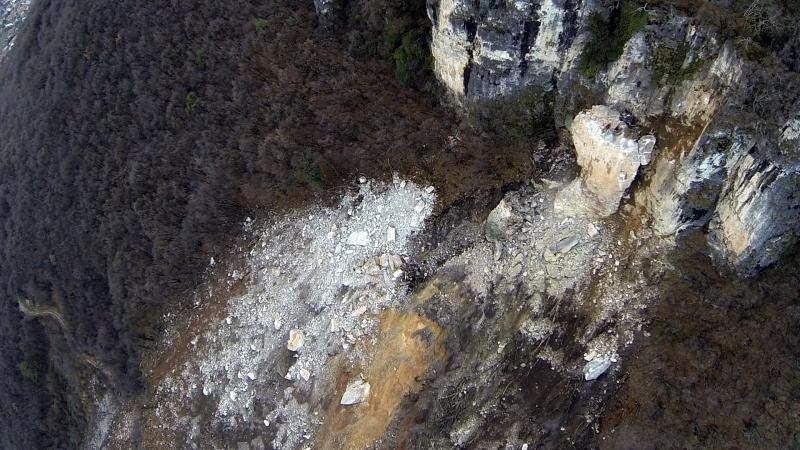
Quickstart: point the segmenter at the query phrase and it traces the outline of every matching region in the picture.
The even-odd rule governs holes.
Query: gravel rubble
[[[232,427],[256,424],[276,427],[272,448],[295,448],[309,443],[307,438],[321,422],[319,401],[336,387],[326,366],[334,356],[342,355],[351,366],[365,366],[369,357],[364,345],[374,342],[377,329],[377,316],[381,310],[401,304],[406,298],[405,267],[413,258],[405,253],[412,235],[421,231],[434,206],[436,190],[396,178],[388,184],[362,180],[356,192],[346,194],[336,208],[313,207],[284,217],[273,224],[259,227],[249,217],[245,225],[259,238],[248,254],[245,273],[231,271],[230,280],[244,279],[247,287],[242,295],[229,300],[226,318],[210,329],[200,333],[192,340],[194,356],[180,369],[180,375],[167,378],[158,388],[157,415],[179,415],[183,408],[176,404],[180,398],[190,403],[201,393],[215,403],[215,422]],[[356,390],[365,397],[370,390],[363,383]],[[279,362],[288,359],[290,366],[284,372]],[[365,399],[352,397],[347,400],[357,403]]]

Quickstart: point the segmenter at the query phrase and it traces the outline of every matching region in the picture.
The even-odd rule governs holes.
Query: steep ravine
[[[250,121],[227,131],[249,135],[212,158],[199,152],[191,164],[225,167],[213,180],[233,189],[216,194],[238,206],[212,243],[188,255],[192,284],[149,306],[144,344],[125,363],[138,367],[134,389],[115,389],[116,370],[93,355],[110,346],[104,340],[77,342],[72,329],[92,327],[53,290],[25,285],[38,299],[13,303],[28,323],[40,321],[53,351],[73,360],[67,385],[78,394],[88,423],[78,439],[85,448],[389,449],[444,448],[788,448],[800,446],[800,371],[798,241],[800,230],[800,82],[795,29],[760,10],[719,2],[616,2],[563,0],[382,2],[316,0],[251,6],[246,16],[208,29],[243,34],[244,47],[233,37],[225,55],[237,64],[217,65],[203,51],[178,45],[167,53],[186,64],[191,83],[215,70],[205,94],[220,97],[219,121],[246,115]],[[177,112],[198,120],[187,143],[212,137],[203,101],[180,92]],[[147,192],[137,179],[150,170],[169,180],[169,160],[160,167],[123,169],[125,183]],[[108,34],[96,44],[111,55],[127,41]],[[755,30],[754,14],[764,13],[779,36]],[[790,17],[800,12],[790,3],[767,3]],[[125,251],[116,251],[108,260],[126,268]],[[180,187],[156,191],[170,199],[189,189]],[[133,192],[130,209],[139,217],[144,207]],[[94,55],[89,44],[74,60],[89,62]],[[159,228],[152,246],[175,237]],[[230,73],[249,74],[226,91]],[[35,264],[63,265],[61,254]],[[204,215],[188,210],[182,224]],[[68,373],[51,364],[49,377]]]

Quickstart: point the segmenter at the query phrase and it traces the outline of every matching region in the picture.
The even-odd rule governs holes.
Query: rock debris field
[[[597,431],[604,403],[620,381],[622,356],[639,335],[647,336],[645,310],[657,295],[656,281],[666,268],[660,257],[674,243],[653,234],[644,206],[635,204],[627,193],[640,164],[649,160],[654,137],[637,137],[609,110],[595,108],[577,118],[576,133],[592,128],[603,132],[576,140],[582,173],[575,180],[533,180],[503,196],[484,220],[465,219],[448,227],[441,218],[433,216],[437,190],[395,177],[389,183],[360,179],[335,207],[313,206],[282,215],[270,223],[247,218],[242,227],[247,244],[233,252],[237,267],[226,270],[211,257],[209,288],[201,287],[193,300],[196,309],[181,332],[175,325],[161,343],[160,368],[151,382],[155,408],[146,414],[145,444],[158,447],[181,441],[193,449],[237,439],[243,449],[365,448],[374,445],[392,447],[407,438],[398,429],[403,423],[422,423],[418,429],[433,446],[465,446],[477,438],[481,425],[513,418],[502,413],[507,402],[547,402],[547,389],[524,393],[541,379],[564,386],[557,393],[563,405],[552,404],[548,414],[569,410],[571,392],[581,392],[583,426]],[[531,427],[501,437],[514,443],[547,439],[547,428]],[[497,373],[500,366],[526,377],[535,370],[534,378],[526,380]],[[537,424],[556,420],[534,411],[527,420]],[[129,442],[124,426],[117,425],[116,439]],[[417,422],[419,409],[431,416]],[[486,445],[493,447],[491,433],[485,433]],[[429,406],[409,406],[420,399]]]
[[[246,264],[249,278],[245,292],[228,303],[227,317],[210,330],[198,333],[191,342],[193,357],[172,376],[166,378],[157,388],[157,414],[165,424],[179,424],[192,444],[200,445],[201,416],[190,416],[200,402],[209,401],[215,410],[210,426],[271,429],[274,439],[270,444],[275,448],[297,448],[310,438],[321,423],[320,411],[312,408],[333,391],[336,380],[326,366],[335,355],[342,355],[351,367],[366,366],[368,355],[363,349],[375,338],[377,313],[406,299],[405,272],[409,258],[406,253],[410,237],[422,229],[433,208],[436,193],[432,187],[425,188],[396,178],[393,183],[385,184],[360,179],[357,192],[345,195],[337,208],[316,207],[283,217],[276,223],[260,229],[251,219],[244,225],[260,238],[249,252]],[[357,377],[350,382],[341,404],[357,404],[369,395],[369,384]],[[234,271],[228,274],[232,281],[243,279],[244,274]],[[308,400],[299,404],[297,396]]]
[[[436,200],[435,189],[395,178],[388,183],[360,179],[335,207],[314,206],[285,215],[268,224],[247,218],[242,227],[251,244],[236,251],[243,259],[234,271],[210,259],[211,276],[230,289],[207,325],[193,321],[218,294],[212,287],[199,289],[185,332],[174,328],[159,346],[168,354],[170,347],[186,355],[153,380],[153,410],[145,415],[145,444],[159,446],[182,441],[194,449],[235,435],[240,447],[285,449],[361,447],[377,442],[392,443],[399,437],[390,428],[393,418],[404,416],[402,402],[434,382],[433,390],[477,393],[472,404],[480,410],[463,409],[441,443],[460,445],[472,440],[478,427],[501,407],[508,385],[501,389],[495,368],[507,360],[524,369],[541,362],[558,375],[585,385],[593,399],[585,411],[586,421],[597,421],[607,388],[591,389],[591,382],[616,383],[621,355],[643,329],[643,310],[655,293],[639,262],[661,251],[659,239],[653,239],[646,226],[621,232],[616,220],[559,209],[557,199],[568,189],[564,183],[543,179],[506,194],[482,224],[461,235],[462,250],[426,240]],[[483,356],[471,361],[454,354],[448,359],[449,346],[458,345],[458,326],[471,328],[472,353]],[[111,427],[112,442],[131,442],[132,413],[124,412]],[[447,273],[464,273],[463,282],[452,286],[464,294],[448,295]],[[495,318],[471,312],[488,302],[496,304]],[[580,330],[570,331],[576,313],[586,317]],[[453,368],[440,373],[447,361],[462,361]],[[483,317],[461,325],[455,317]],[[444,261],[431,265],[433,254]],[[621,214],[636,213],[626,206]]]

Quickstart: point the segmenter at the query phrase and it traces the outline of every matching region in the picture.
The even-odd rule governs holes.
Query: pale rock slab
[[[611,360],[603,358],[597,358],[599,359],[594,359],[586,363],[583,370],[584,378],[587,382],[598,378],[609,369],[611,365]]]
[[[302,348],[305,342],[305,338],[304,333],[300,330],[292,329],[294,330],[290,330],[289,337],[287,344],[287,349],[291,351],[295,352]]]
[[[574,119],[570,128],[581,172],[580,176],[558,194],[554,205],[558,211],[580,215],[606,217],[614,213],[617,209],[621,199],[635,178],[641,165],[649,163],[655,144],[655,136],[649,135],[640,138],[622,121],[618,112],[606,106],[598,105],[580,113]]]
[[[350,246],[367,246],[371,244],[371,240],[368,232],[362,230],[351,232],[351,234],[348,237],[346,243]]]
[[[340,401],[340,405],[352,405],[362,403],[368,399],[370,391],[370,384],[364,380],[359,379],[352,381],[348,384],[344,393]]]

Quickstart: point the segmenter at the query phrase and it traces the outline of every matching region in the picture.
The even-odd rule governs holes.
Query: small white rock
[[[309,380],[311,376],[311,372],[308,370],[304,368],[300,368],[299,371],[300,376],[303,380],[307,381]]]
[[[353,246],[368,246],[371,242],[369,235],[366,231],[356,231],[351,233],[348,237],[346,241],[347,244]]]
[[[396,230],[394,227],[390,226],[387,229],[386,241],[389,242],[394,242],[396,238]]]
[[[588,381],[597,379],[600,376],[611,366],[611,361],[607,359],[603,358],[599,358],[588,362],[584,367],[583,371],[585,380]]]
[[[230,391],[229,394],[229,398],[233,401],[235,401],[237,398],[237,393],[234,391]]]
[[[640,165],[648,165],[651,160],[652,155],[654,148],[656,144],[656,137],[648,134],[643,136],[639,138],[638,143],[638,149],[640,156]]]
[[[280,329],[282,326],[282,322],[279,318],[275,318],[277,319],[274,319],[274,323],[273,323],[275,331],[276,330],[280,330]]]
[[[304,333],[301,330],[293,329],[289,331],[289,338],[287,342],[287,349],[294,352],[298,351],[303,346],[305,339]]]
[[[370,384],[364,380],[358,379],[352,381],[348,384],[340,402],[341,405],[351,405],[360,403],[368,399],[370,390]]]
[[[589,223],[587,229],[588,227],[588,236],[591,238],[595,237],[599,235],[599,231],[597,228],[593,223]]]
[[[362,176],[360,177],[359,178],[359,183],[363,184],[367,182],[367,181],[366,177]]]

